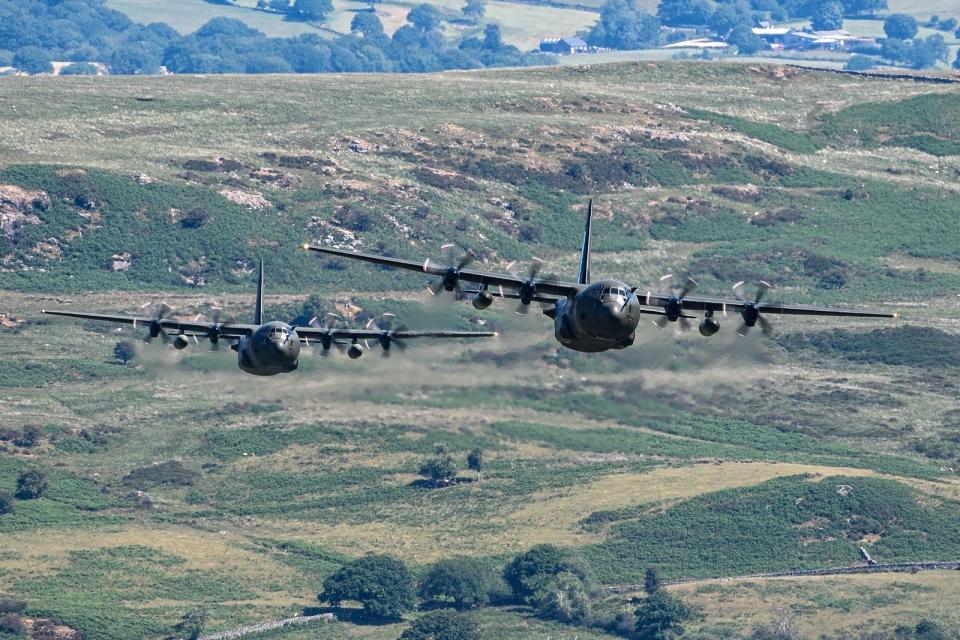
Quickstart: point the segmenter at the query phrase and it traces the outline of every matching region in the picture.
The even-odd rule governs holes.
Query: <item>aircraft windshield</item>
[[[629,291],[621,287],[607,287],[602,294],[602,301],[614,301],[620,304],[624,304],[629,295]]]

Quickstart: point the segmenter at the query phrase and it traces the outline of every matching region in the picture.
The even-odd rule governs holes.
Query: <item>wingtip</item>
[[[309,244],[308,243],[304,243],[302,246],[304,250],[309,251],[311,248]]]

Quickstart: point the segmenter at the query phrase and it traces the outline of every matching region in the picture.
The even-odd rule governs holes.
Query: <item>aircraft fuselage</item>
[[[640,301],[632,294],[628,285],[616,280],[602,280],[586,286],[573,297],[557,301],[555,307],[546,313],[554,319],[556,339],[565,347],[582,352],[598,352],[614,349],[623,349],[633,344],[641,313]]]
[[[268,376],[295,371],[298,367],[298,362],[301,346],[296,330],[286,323],[274,321],[263,324],[250,335],[239,339],[235,347],[238,354],[238,365],[241,370],[254,375]]]

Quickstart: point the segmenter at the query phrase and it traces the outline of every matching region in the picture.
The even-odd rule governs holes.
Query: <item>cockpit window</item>
[[[602,296],[603,300],[611,300],[618,301],[622,303],[625,301],[629,294],[627,290],[621,287],[614,286],[605,289]]]

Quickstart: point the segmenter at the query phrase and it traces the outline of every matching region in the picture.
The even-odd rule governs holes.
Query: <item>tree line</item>
[[[0,66],[11,66],[31,74],[52,72],[52,60],[73,62],[61,72],[68,75],[96,74],[95,62],[106,65],[113,74],[157,74],[164,68],[173,73],[283,73],[346,72],[416,72],[551,63],[551,58],[535,53],[525,53],[503,42],[499,26],[488,23],[481,37],[470,37],[453,43],[442,32],[443,17],[434,5],[424,4],[412,8],[405,24],[388,37],[375,12],[358,11],[348,34],[329,39],[310,33],[288,38],[272,38],[236,19],[216,17],[185,37],[164,23],[135,24],[123,13],[107,8],[104,0],[8,0],[0,5]],[[270,1],[264,8],[311,20],[322,20],[332,6],[329,0]],[[483,12],[483,3],[468,0],[463,12],[476,21]]]

